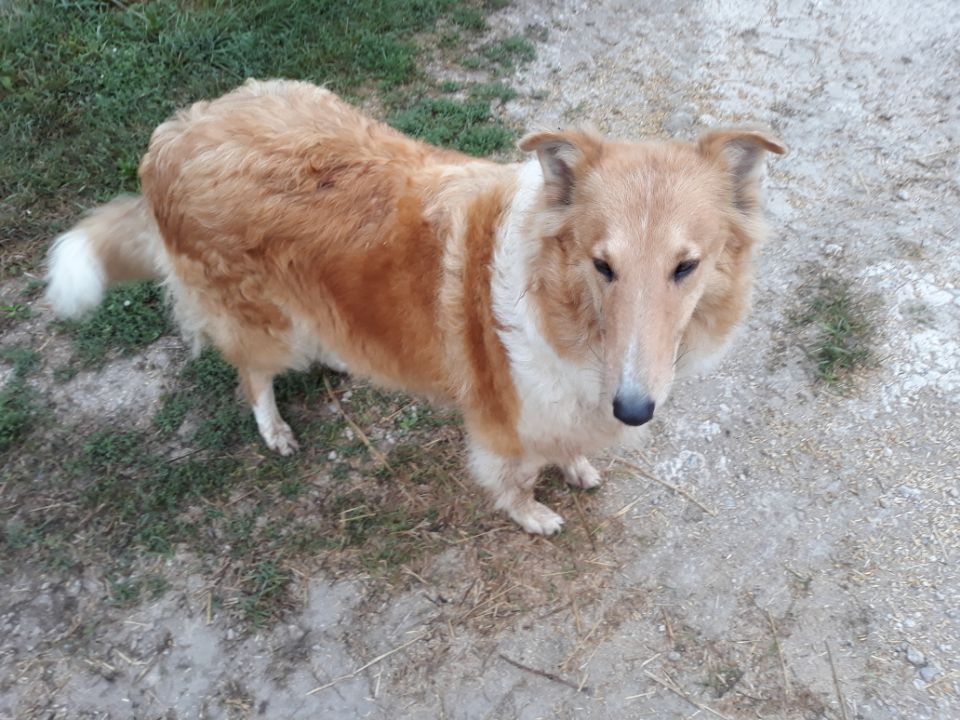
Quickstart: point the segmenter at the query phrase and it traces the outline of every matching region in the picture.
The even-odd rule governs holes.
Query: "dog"
[[[540,468],[558,464],[571,487],[597,488],[601,476],[585,457],[617,442],[626,429],[646,424],[665,400],[677,375],[720,353],[749,308],[754,250],[767,234],[758,197],[764,152],[786,153],[781,140],[761,129],[707,131],[695,142],[614,142],[587,131],[533,132],[518,143],[532,157],[519,165],[495,163],[424,144],[369,118],[327,90],[301,81],[250,81],[217,100],[198,102],[156,128],[139,168],[143,196],[122,196],[100,207],[52,243],[46,297],[59,316],[77,317],[97,306],[109,285],[126,280],[159,279],[164,283],[177,322],[196,350],[210,342],[235,367],[265,445],[286,456],[299,448],[274,401],[273,377],[320,362],[382,385],[458,406],[465,420],[471,473],[506,513],[529,533],[549,535],[561,530],[563,518],[533,497]]]

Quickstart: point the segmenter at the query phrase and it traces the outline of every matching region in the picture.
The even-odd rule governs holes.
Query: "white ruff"
[[[542,172],[538,161],[532,160],[522,166],[518,179],[518,189],[498,236],[493,262],[492,285],[493,311],[501,327],[499,334],[509,356],[513,380],[521,402],[521,416],[518,429],[525,448],[544,462],[569,462],[581,454],[594,452],[615,442],[620,434],[620,425],[612,416],[611,400],[603,390],[603,368],[600,360],[582,366],[561,358],[541,333],[537,308],[526,293],[529,284],[531,264],[536,257],[542,239],[523,235],[527,219],[543,186]]]

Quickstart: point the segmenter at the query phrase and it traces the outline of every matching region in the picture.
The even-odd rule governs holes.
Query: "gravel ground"
[[[537,58],[511,79],[522,92],[504,111],[527,129],[587,123],[612,136],[695,135],[699,128],[746,122],[772,125],[791,148],[789,157],[770,161],[765,187],[773,234],[760,263],[755,312],[724,363],[712,375],[683,382],[639,448],[623,448],[600,460],[608,481],[595,500],[611,531],[571,556],[571,568],[539,573],[537,563],[555,548],[543,539],[513,538],[511,547],[523,555],[500,587],[536,587],[535,600],[506,616],[493,592],[460,624],[454,608],[474,591],[479,558],[468,542],[437,557],[410,590],[372,600],[366,580],[304,582],[305,606],[270,631],[243,638],[207,620],[198,578],[188,578],[171,593],[134,611],[103,611],[104,644],[154,659],[120,670],[92,656],[49,666],[45,685],[20,664],[23,680],[0,700],[0,717],[13,717],[31,693],[48,692],[47,717],[490,718],[846,718],[918,720],[960,718],[960,346],[960,255],[956,249],[960,186],[960,5],[953,2],[578,2],[523,1],[492,16],[494,29],[506,34],[546,28]],[[849,279],[873,301],[876,363],[841,391],[817,384],[791,316],[802,306],[812,280],[825,272]],[[7,592],[32,594],[15,617],[0,617],[0,653],[23,652],[52,626],[59,601],[47,588],[13,582]],[[83,603],[83,579],[66,594]]]

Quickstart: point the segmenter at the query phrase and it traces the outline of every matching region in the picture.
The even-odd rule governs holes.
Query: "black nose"
[[[645,395],[635,394],[622,394],[618,393],[615,397],[613,403],[613,413],[616,418],[627,425],[638,426],[646,423],[654,416],[655,402]]]

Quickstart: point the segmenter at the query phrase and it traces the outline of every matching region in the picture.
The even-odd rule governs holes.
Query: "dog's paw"
[[[273,426],[269,431],[263,433],[263,438],[267,446],[272,450],[283,456],[289,456],[299,450],[299,445],[290,426],[285,422],[280,422]]]
[[[588,490],[598,487],[601,483],[601,477],[599,473],[585,457],[579,455],[573,462],[562,467],[562,470],[565,481],[572,487]]]
[[[564,523],[564,519],[545,505],[531,499],[520,506],[508,510],[510,517],[529,533],[550,536],[560,531]]]

